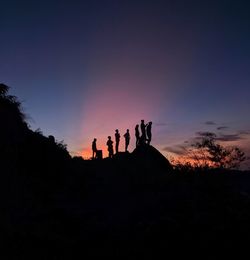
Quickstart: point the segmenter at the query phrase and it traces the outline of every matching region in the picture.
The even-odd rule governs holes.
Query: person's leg
[[[148,145],[150,145],[152,136],[150,134],[148,137]]]

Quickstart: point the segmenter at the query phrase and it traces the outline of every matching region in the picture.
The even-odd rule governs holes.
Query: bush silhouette
[[[60,164],[70,159],[70,156],[65,145],[61,142],[57,142],[53,136],[45,137],[40,131],[32,131],[25,120],[26,119],[21,107],[21,104],[16,97],[8,94],[9,87],[3,84],[0,84],[0,125],[1,123],[0,132],[0,153],[3,164],[11,163],[13,167],[20,170],[21,166],[26,169],[29,168],[39,169],[39,167],[44,167],[50,164],[53,168],[56,164]]]
[[[197,152],[201,154],[205,165],[208,166],[218,168],[225,168],[230,169],[235,168],[239,168],[242,162],[246,160],[246,158],[244,153],[240,148],[236,147],[225,147],[220,144],[216,142],[216,134],[209,132],[205,132],[207,133],[203,133],[202,139],[198,142],[194,144],[194,146],[197,150]]]

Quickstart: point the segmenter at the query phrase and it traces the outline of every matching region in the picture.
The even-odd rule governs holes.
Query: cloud
[[[238,132],[240,133],[238,134],[243,135],[250,135],[250,131],[246,131],[242,130]]]
[[[185,146],[180,145],[176,145],[174,146],[168,146],[163,148],[164,151],[173,153],[179,155],[185,155],[187,154],[187,150]]]
[[[205,125],[215,125],[217,124],[213,121],[207,121],[206,120]]]
[[[217,130],[225,130],[229,128],[230,127],[224,126],[220,126],[222,127],[217,127]]]
[[[238,141],[244,139],[242,135],[243,134],[238,133],[234,134],[217,134],[210,132],[205,132],[199,131],[201,132],[196,132],[197,137],[195,137],[195,140],[199,140],[205,137],[213,137],[215,140],[220,141],[226,142],[233,141]]]
[[[222,134],[216,137],[216,140],[221,141],[227,142],[230,141],[238,141],[244,139],[241,135],[242,134],[238,134],[239,133],[235,134]]]
[[[196,132],[197,137],[194,139],[200,139],[201,137],[216,136],[216,134],[212,132],[204,131],[198,131],[200,132]]]

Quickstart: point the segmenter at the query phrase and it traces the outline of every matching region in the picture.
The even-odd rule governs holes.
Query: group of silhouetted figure
[[[152,138],[152,122],[147,122],[149,123],[145,124],[144,120],[141,120],[140,128],[141,130],[141,135],[139,129],[139,125],[138,123],[135,127],[136,147],[147,144],[148,145],[150,145]],[[95,159],[102,157],[103,156],[99,154],[101,153],[102,155],[102,151],[97,149],[97,143],[96,145],[97,140],[95,137],[92,143],[92,149],[93,155],[92,153],[92,158]],[[108,148],[109,158],[112,158],[114,154],[113,142],[110,135],[109,137],[108,135],[108,139],[106,144]],[[119,152],[120,137],[121,137],[118,129],[116,129],[115,132],[115,153],[118,154]],[[130,141],[130,133],[128,128],[126,132],[124,135],[123,135],[125,139],[125,152],[128,152],[128,148]]]

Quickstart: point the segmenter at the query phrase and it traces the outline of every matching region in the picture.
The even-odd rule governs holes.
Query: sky
[[[238,145],[248,153],[250,149],[250,86],[250,34],[249,1],[211,0],[207,1],[161,0],[148,1],[128,0],[55,1],[51,0],[35,1],[4,1],[0,2],[0,81],[11,87],[10,93],[17,96],[21,101],[30,126],[34,130],[40,128],[45,135],[54,135],[57,140],[64,140],[71,154],[86,158],[90,156],[92,139],[97,137],[97,147],[107,155],[106,141],[109,134],[114,139],[115,128],[123,135],[128,127],[131,133],[130,152],[135,148],[134,127],[142,119],[153,122],[153,145],[168,157],[181,155],[183,145],[188,143],[194,136],[203,131],[216,132],[224,145]],[[123,136],[120,150],[124,149]]]

